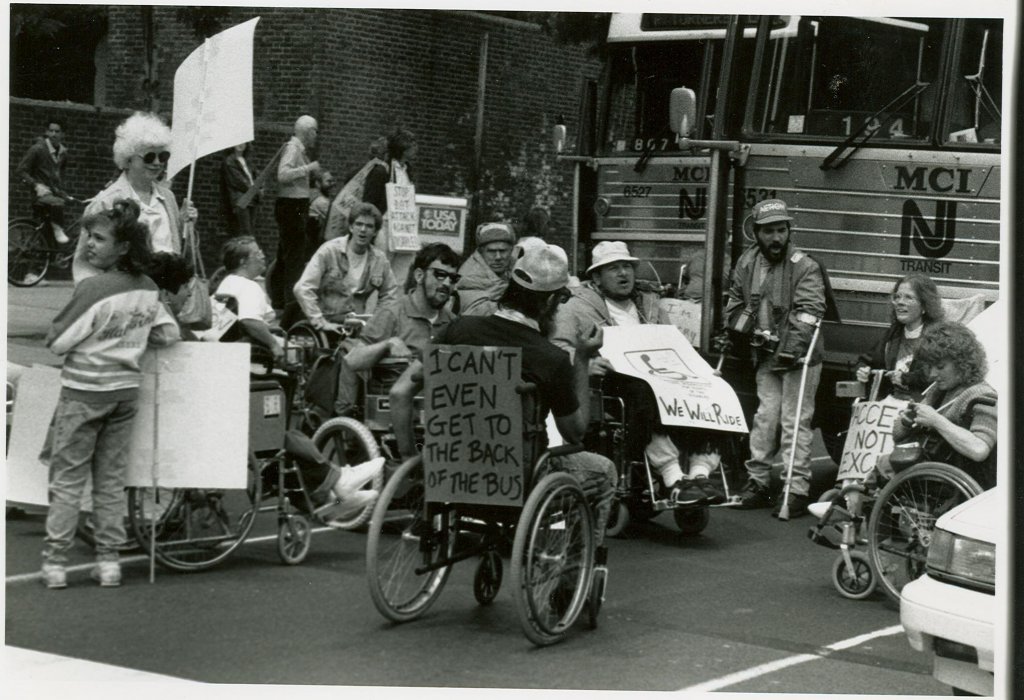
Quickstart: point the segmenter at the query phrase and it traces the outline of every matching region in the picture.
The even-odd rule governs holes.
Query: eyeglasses
[[[436,280],[441,281],[450,280],[452,284],[456,284],[461,280],[461,275],[453,272],[449,272],[441,269],[440,268],[428,268]]]
[[[170,152],[165,150],[158,153],[154,152],[150,152],[139,156],[146,165],[153,164],[157,160],[163,164],[167,163],[170,157]]]

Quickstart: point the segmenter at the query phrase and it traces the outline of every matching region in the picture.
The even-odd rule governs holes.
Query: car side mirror
[[[670,94],[669,109],[669,123],[671,130],[681,138],[687,138],[693,135],[696,124],[696,98],[694,90],[684,87],[679,87],[672,90]]]

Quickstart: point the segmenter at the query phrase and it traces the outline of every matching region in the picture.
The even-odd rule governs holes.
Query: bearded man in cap
[[[552,319],[561,303],[569,297],[567,255],[559,246],[544,244],[527,249],[515,262],[508,285],[494,314],[489,316],[461,317],[453,321],[434,338],[434,343],[522,348],[522,380],[536,385],[536,396],[542,405],[542,416],[551,411],[560,434],[566,443],[581,444],[589,421],[589,362],[601,345],[601,333],[575,339],[575,361],[548,340]],[[550,457],[551,469],[572,473],[581,483],[586,493],[594,493],[595,507],[596,567],[604,571],[607,555],[603,540],[613,498],[617,476],[614,464],[604,457],[588,451]],[[412,424],[413,398],[423,385],[422,364],[416,361],[393,386],[390,396],[392,421],[401,457],[406,459],[417,454]]]
[[[610,326],[631,326],[645,324],[672,324],[661,308],[659,293],[641,290],[636,277],[637,258],[631,255],[626,244],[619,241],[601,241],[593,250],[592,263],[585,273],[591,278],[574,291],[573,297],[558,310],[551,342],[571,352],[575,337],[589,337],[595,328]],[[704,441],[699,445],[693,440],[688,441],[696,447],[688,456],[685,476],[680,461],[680,449],[661,425],[653,393],[641,380],[616,374],[609,360],[595,356],[589,363],[589,376],[606,377],[604,387],[609,393],[624,398],[629,406],[629,429],[632,434],[643,436],[646,442],[645,453],[650,466],[659,476],[665,488],[665,495],[675,504],[721,503],[725,496],[707,479],[720,458],[714,446]]]
[[[461,315],[488,315],[496,309],[498,301],[507,287],[512,260],[512,249],[515,242],[515,234],[509,224],[498,222],[480,224],[476,233],[476,251],[460,266],[459,273],[461,277],[458,288]]]
[[[727,294],[726,317],[730,333],[717,339],[720,348],[731,346],[730,336],[750,345],[756,372],[758,404],[750,433],[750,458],[746,463],[748,482],[739,495],[740,507],[752,509],[770,507],[775,500],[769,489],[771,458],[779,451],[784,465],[790,462],[790,450],[795,450],[788,500],[789,516],[794,517],[805,514],[809,503],[810,455],[815,394],[820,380],[824,343],[820,333],[814,347],[808,351],[816,326],[825,315],[828,304],[825,272],[817,262],[791,244],[791,218],[784,200],[773,199],[760,202],[753,207],[752,219],[756,245],[749,248],[738,258]],[[808,365],[799,419],[794,415],[799,399],[803,361],[806,355]],[[782,506],[780,498],[772,514],[777,518]]]

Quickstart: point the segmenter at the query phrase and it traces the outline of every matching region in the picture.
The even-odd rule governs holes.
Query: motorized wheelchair
[[[494,601],[503,579],[502,553],[511,548],[511,576],[516,609],[524,634],[540,647],[561,641],[586,608],[589,626],[595,629],[604,594],[605,567],[595,567],[595,523],[591,504],[597,484],[583,483],[571,474],[555,470],[551,460],[583,449],[578,445],[546,449],[546,431],[533,385],[521,384],[516,388],[521,400],[512,409],[522,417],[522,493],[507,504],[428,500],[428,481],[434,473],[421,456],[405,461],[386,483],[373,511],[367,544],[367,573],[371,597],[380,614],[394,622],[407,622],[422,616],[439,597],[453,565],[461,560],[478,559],[472,588],[477,602],[484,606]],[[426,453],[433,438],[427,433]]]
[[[963,469],[943,461],[934,461],[927,458],[927,450],[909,449],[905,452],[899,445],[890,458],[893,473],[882,473],[877,467],[864,479],[849,479],[838,488],[825,492],[818,501],[825,507],[810,509],[820,514],[818,521],[808,532],[808,537],[817,544],[839,550],[831,569],[832,584],[845,597],[857,600],[866,599],[880,586],[890,601],[898,603],[903,586],[923,574],[936,520],[943,514],[995,484],[984,484]],[[876,398],[882,370],[874,370],[870,398]],[[991,479],[987,476],[979,475],[985,483]]]

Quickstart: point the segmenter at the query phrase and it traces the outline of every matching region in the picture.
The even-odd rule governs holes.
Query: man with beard
[[[375,295],[377,308],[397,297],[398,285],[386,255],[372,244],[382,225],[382,216],[373,204],[360,203],[353,206],[349,214],[349,235],[330,240],[320,246],[307,264],[293,290],[296,300],[314,328],[339,332],[348,315],[367,313],[367,302]]]
[[[459,263],[458,255],[446,244],[435,243],[423,247],[414,258],[410,272],[411,287],[405,295],[379,307],[353,343],[353,347],[342,359],[335,409],[336,415],[351,415],[358,397],[358,382],[355,372],[369,370],[386,357],[419,359],[424,347],[436,333],[455,317],[446,306],[459,277],[456,271]]]
[[[531,248],[515,261],[509,284],[494,315],[458,318],[434,338],[435,343],[522,348],[521,379],[536,386],[536,397],[542,404],[542,417],[551,409],[558,430],[567,444],[581,444],[587,427],[589,407],[588,364],[601,346],[601,331],[572,339],[575,361],[547,340],[556,310],[569,297],[567,255],[557,246],[545,244]],[[573,474],[588,493],[594,493],[595,521],[595,567],[602,577],[606,576],[607,551],[603,544],[604,533],[614,495],[617,474],[613,463],[605,457],[589,452],[550,457],[551,469]],[[422,365],[416,361],[393,386],[390,395],[392,420],[401,458],[405,460],[418,454],[413,431],[413,398],[423,385]]]
[[[789,464],[790,450],[795,450],[788,502],[790,518],[807,513],[810,473],[811,422],[825,345],[820,334],[809,356],[807,374],[799,419],[794,415],[799,398],[803,357],[807,355],[815,326],[825,315],[827,305],[825,275],[820,265],[805,253],[791,245],[791,220],[785,201],[774,199],[760,202],[753,207],[752,218],[756,244],[744,252],[737,261],[727,294],[726,315],[728,328],[751,344],[756,373],[758,405],[750,433],[751,458],[746,462],[748,482],[739,495],[741,507],[749,509],[770,507],[775,500],[769,490],[771,457],[781,450],[782,464]],[[782,507],[781,498],[771,515],[777,517]]]
[[[636,281],[636,257],[631,256],[626,243],[617,241],[602,241],[595,246],[592,256],[593,264],[586,270],[591,279],[575,290],[573,296],[557,313],[552,343],[572,353],[573,338],[587,336],[595,327],[671,323],[661,308],[659,295],[652,291],[641,291]],[[616,374],[607,358],[593,357],[589,364],[589,375],[595,377],[605,377],[603,388],[611,394],[625,399],[629,408],[629,430],[632,435],[641,436],[646,441],[645,453],[650,466],[659,476],[671,501],[679,505],[724,502],[724,495],[707,479],[720,457],[713,447],[696,450],[689,455],[687,474],[682,473],[679,449],[661,425],[653,393],[642,380]]]
[[[461,315],[489,315],[496,310],[498,301],[507,287],[512,260],[511,254],[515,239],[515,235],[510,225],[499,222],[480,224],[476,233],[476,250],[461,266],[459,272],[461,277],[458,287]]]

